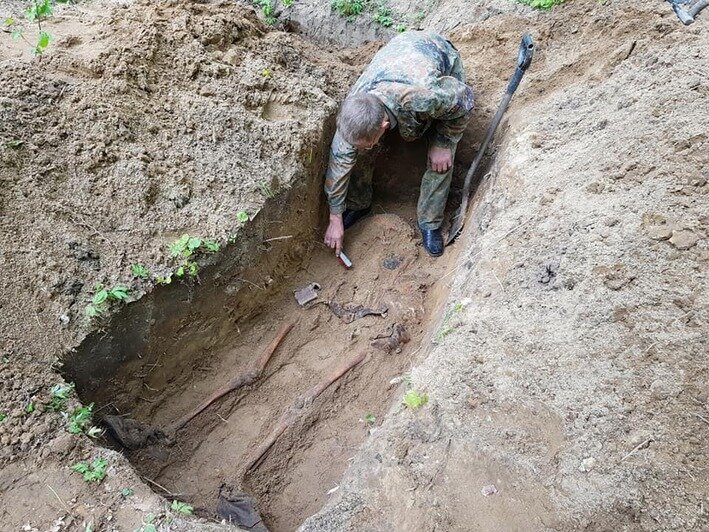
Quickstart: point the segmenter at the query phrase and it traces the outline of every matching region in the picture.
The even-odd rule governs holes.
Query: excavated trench
[[[263,209],[244,229],[238,245],[230,245],[201,268],[199,283],[177,283],[157,289],[119,311],[104,329],[95,332],[64,360],[63,375],[75,383],[83,403],[94,403],[97,417],[114,416],[155,429],[149,441],[120,446],[110,429],[107,444],[122,449],[137,470],[158,493],[190,503],[200,515],[217,518],[218,497],[243,492],[252,497],[269,531],[292,530],[323,506],[364,439],[378,426],[393,403],[401,400],[404,384],[397,384],[415,360],[437,321],[447,290],[444,274],[455,262],[459,246],[449,248],[441,259],[431,259],[421,247],[415,217],[418,188],[426,157],[426,142],[404,143],[395,134],[386,139],[377,160],[373,214],[347,232],[345,249],[355,266],[347,271],[321,242],[326,220],[322,191],[322,177],[332,124],[324,128],[323,144],[306,174],[294,179],[294,185],[267,201]],[[280,330],[290,323],[292,327],[254,382],[219,399],[176,431],[174,424],[230,380],[248,374]],[[318,299],[301,307],[293,292],[312,283],[319,284]],[[471,150],[463,150],[457,163],[456,182],[465,174]],[[364,359],[329,385],[335,372],[348,361]],[[464,137],[464,143],[482,135],[482,126]],[[459,203],[452,193],[449,208]]]

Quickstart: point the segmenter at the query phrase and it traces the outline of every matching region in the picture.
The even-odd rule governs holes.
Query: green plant
[[[274,198],[276,194],[275,193],[272,188],[271,185],[264,180],[259,180],[257,183],[258,190],[265,198],[270,199]]]
[[[78,434],[82,433],[90,421],[93,411],[94,404],[92,403],[88,405],[76,408],[69,414],[67,414],[68,423],[67,432],[74,434]]]
[[[16,40],[22,39],[30,45],[34,54],[40,55],[45,51],[49,44],[52,36],[42,28],[42,23],[49,17],[53,16],[53,7],[55,3],[65,3],[70,0],[31,0],[25,11],[25,19],[30,23],[36,26],[37,30],[36,39],[33,45],[25,36],[25,29],[22,24],[17,21],[13,18],[9,17],[4,20],[4,25],[11,34],[12,38]]]
[[[177,500],[173,500],[171,506],[171,510],[175,511],[181,514],[188,515],[193,515],[193,507],[187,504]]]
[[[157,532],[156,521],[156,517],[153,513],[148,513],[143,519],[142,526],[135,532]]]
[[[273,73],[271,69],[269,68],[264,68],[261,73],[262,76],[266,78],[271,78]]]
[[[365,0],[331,0],[331,7],[341,16],[346,17],[350,20],[362,13],[364,9]]]
[[[171,283],[172,281],[172,274],[165,276],[157,276],[155,280],[156,283],[160,285],[167,285]]]
[[[7,418],[7,414],[1,413],[0,414],[0,422],[4,422]]]
[[[414,389],[410,389],[406,391],[403,399],[403,403],[408,407],[414,410],[416,410],[424,406],[428,401],[429,398],[427,393],[421,394]]]
[[[6,147],[14,149],[18,148],[24,144],[24,141],[16,139],[15,139],[10,140],[5,142]]]
[[[25,407],[25,412],[28,414],[30,414],[34,412],[35,408],[35,406],[33,402],[29,402]]]
[[[386,4],[382,3],[377,7],[376,13],[373,18],[374,21],[384,27],[391,27],[393,24],[392,14],[392,10]]]
[[[74,383],[70,383],[65,385],[59,384],[54,385],[51,390],[51,399],[50,403],[46,408],[47,411],[54,412],[60,412],[64,410],[66,401],[74,391],[75,387]]]
[[[214,253],[219,251],[221,247],[219,243],[213,240],[193,237],[188,234],[183,234],[178,240],[169,245],[170,255],[174,258],[180,258],[181,260],[174,273],[175,277],[182,278],[186,275],[195,278],[198,272],[198,267],[197,263],[190,259],[199,252],[205,252]],[[158,277],[155,281],[159,284],[169,284],[171,281],[171,276],[166,277]]]
[[[566,0],[516,0],[522,4],[527,5],[535,9],[548,10],[552,9],[554,6],[562,4]]]
[[[88,482],[101,482],[106,476],[106,470],[108,466],[108,461],[102,458],[97,458],[89,465],[81,462],[71,466],[71,469],[76,472],[83,475],[84,480]]]
[[[94,292],[91,303],[86,306],[85,313],[90,318],[98,317],[104,314],[107,309],[110,302],[113,301],[126,301],[129,295],[130,290],[126,287],[122,285],[117,285],[110,289],[99,283],[100,284],[95,285]]]
[[[239,211],[236,216],[238,221],[242,223],[247,223],[250,219],[248,213],[245,211]]]
[[[373,425],[376,421],[376,416],[373,414],[370,413],[365,416],[365,422],[369,425]]]
[[[273,0],[257,0],[256,4],[257,3],[261,8],[265,21],[268,25],[272,25],[276,23],[275,11],[273,3]]]
[[[142,264],[133,264],[131,267],[131,272],[133,276],[138,278],[145,279],[149,277],[150,273]]]
[[[418,25],[419,24],[424,20],[426,16],[426,12],[423,10],[418,10],[414,15],[414,23],[415,21]]]
[[[396,25],[395,30],[396,31],[400,33],[407,31],[407,27],[405,24],[401,23],[400,23]]]
[[[450,324],[450,322],[454,315],[459,313],[465,308],[465,304],[461,302],[456,302],[446,313],[442,321],[441,326],[435,337],[434,341],[437,343],[441,341],[456,328]]]
[[[121,491],[121,495],[125,498],[129,497],[134,495],[134,491],[132,488],[128,487],[127,488],[123,488]]]
[[[294,4],[294,0],[282,0],[283,5],[286,7],[290,7]]]

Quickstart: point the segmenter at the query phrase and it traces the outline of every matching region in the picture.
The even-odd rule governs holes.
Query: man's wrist
[[[331,221],[342,221],[342,213],[335,213],[331,212],[329,216]]]

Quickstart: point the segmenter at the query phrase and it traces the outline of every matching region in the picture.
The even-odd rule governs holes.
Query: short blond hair
[[[344,139],[351,144],[370,141],[375,137],[386,117],[386,111],[384,105],[376,96],[366,93],[347,96],[342,105],[337,120],[337,127]]]

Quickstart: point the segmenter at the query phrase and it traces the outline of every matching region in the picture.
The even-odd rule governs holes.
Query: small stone
[[[671,238],[673,233],[673,228],[669,225],[654,225],[647,228],[647,233],[650,238],[654,240],[667,240]]]
[[[595,465],[597,459],[590,457],[583,459],[581,464],[579,467],[579,471],[584,472],[588,472],[592,470]]]
[[[651,383],[650,387],[650,391],[653,398],[659,400],[664,400],[672,396],[676,396],[679,392],[676,388],[665,381],[657,379]]]
[[[490,496],[495,494],[499,492],[494,484],[490,484],[490,485],[483,486],[481,490],[482,495],[486,496]]]
[[[669,240],[677,249],[684,250],[690,249],[692,247],[697,243],[699,239],[696,234],[689,230],[681,230],[677,231],[673,231],[672,236]]]
[[[58,436],[49,444],[49,448],[51,451],[53,453],[61,456],[69,453],[73,448],[75,444],[75,438],[73,438],[71,434],[67,433],[63,433]]]

